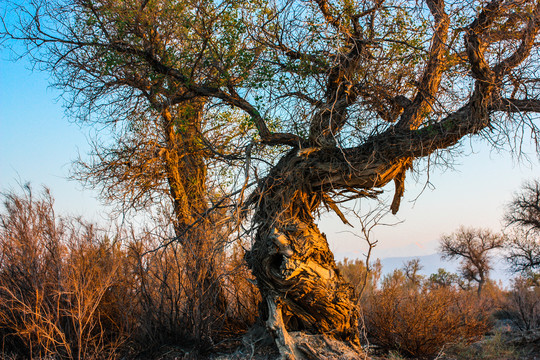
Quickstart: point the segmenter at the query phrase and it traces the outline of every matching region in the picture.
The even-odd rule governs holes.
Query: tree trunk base
[[[307,360],[360,360],[362,359],[369,360],[367,354],[358,347],[338,340],[334,338],[319,334],[318,335],[308,334],[304,332],[290,332],[289,335],[294,352],[295,358],[281,352],[282,359]]]
[[[331,337],[320,334],[315,335],[300,331],[289,332],[286,330],[281,311],[281,305],[277,297],[267,297],[269,316],[266,324],[274,339],[283,360],[347,360],[368,359],[367,354],[364,353],[361,348],[353,344],[344,342]]]

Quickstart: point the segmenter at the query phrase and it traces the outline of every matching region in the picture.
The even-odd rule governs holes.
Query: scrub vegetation
[[[153,232],[131,228],[103,228],[79,218],[59,215],[55,211],[53,197],[46,188],[37,192],[27,184],[20,191],[2,194],[3,210],[0,215],[0,326],[3,358],[107,359],[128,358],[151,359],[195,358],[244,359],[275,359],[279,354],[259,319],[261,297],[254,280],[243,259],[243,248],[238,242],[210,256],[216,256],[219,285],[228,304],[226,311],[219,313],[204,308],[212,303],[197,303],[207,288],[189,275],[190,268],[179,243],[160,248],[161,239]],[[540,289],[536,267],[515,278],[509,290],[487,278],[479,294],[480,283],[465,274],[454,274],[442,269],[428,276],[420,274],[423,265],[417,260],[412,260],[385,276],[381,276],[382,267],[378,259],[367,266],[365,260],[344,260],[336,264],[340,272],[360,296],[358,302],[360,343],[372,359],[416,358],[423,359],[533,359],[540,349],[537,344],[540,333]],[[510,265],[516,261],[515,238],[507,241]],[[167,228],[166,224],[154,224],[160,228]],[[485,262],[487,273],[491,263]]]

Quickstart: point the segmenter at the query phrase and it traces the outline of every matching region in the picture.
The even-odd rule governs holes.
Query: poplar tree
[[[357,358],[359,350],[358,316],[355,293],[338,271],[326,239],[316,225],[316,214],[325,206],[347,222],[339,204],[350,199],[377,197],[385,185],[395,184],[391,210],[397,213],[405,188],[405,176],[419,160],[446,153],[470,137],[482,137],[496,146],[520,144],[526,133],[538,137],[537,114],[540,110],[538,42],[540,3],[532,0],[454,1],[428,0],[424,2],[371,0],[251,1],[239,5],[226,1],[197,2],[139,1],[121,2],[70,0],[51,30],[40,25],[39,16],[30,16],[26,25],[3,36],[27,41],[33,50],[46,49],[45,53],[38,51],[37,60],[45,62],[68,87],[93,72],[73,70],[69,60],[75,53],[122,73],[133,65],[148,72],[142,87],[131,87],[132,81],[139,81],[139,70],[106,84],[117,86],[126,99],[151,98],[161,117],[169,104],[192,106],[200,101],[225,105],[247,116],[257,135],[250,133],[242,138],[272,153],[266,164],[253,173],[249,155],[244,173],[246,181],[255,179],[255,185],[242,208],[250,209],[254,241],[246,256],[264,300],[262,315],[284,359],[327,357]],[[203,27],[210,23],[222,24],[228,13],[238,14],[228,27]],[[95,18],[94,11],[110,7],[108,20]],[[245,194],[250,181],[228,195]],[[206,8],[227,9],[207,18]],[[159,19],[159,26],[148,20],[148,15]],[[100,69],[98,78],[109,73]],[[209,108],[202,107],[203,118]]]

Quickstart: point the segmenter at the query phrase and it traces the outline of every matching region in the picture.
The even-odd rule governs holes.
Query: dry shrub
[[[522,360],[528,358],[525,353],[521,351],[511,344],[505,337],[503,333],[499,332],[495,332],[492,336],[486,337],[478,342],[471,344],[465,342],[452,345],[444,350],[444,355],[438,358],[442,360],[452,360],[456,359],[463,360]]]
[[[159,243],[151,234],[147,233],[141,236],[132,233],[132,238],[129,246],[134,276],[137,280],[135,291],[136,311],[139,320],[136,326],[134,338],[136,342],[150,349],[169,344],[185,345],[192,343],[195,347],[211,342],[221,327],[222,319],[214,316],[208,316],[203,300],[212,294],[205,294],[201,279],[195,277],[189,266],[184,248],[176,242],[159,249]]]
[[[111,289],[116,282],[121,259],[107,238],[99,235],[93,226],[74,219],[70,222],[55,215],[53,208],[53,199],[47,190],[36,199],[30,187],[26,185],[24,196],[7,194],[4,201],[5,213],[1,214],[0,239],[2,258],[0,270],[0,324],[4,341],[3,350],[12,351],[24,356],[41,358],[54,355],[72,359],[108,358],[127,337],[117,319],[113,318],[106,309],[106,299],[110,297]]]
[[[227,298],[230,305],[228,310],[231,321],[229,330],[233,333],[246,330],[255,323],[258,313],[258,309],[261,298],[259,290],[256,285],[255,279],[248,267],[244,258],[244,251],[241,244],[237,243],[232,247],[226,263],[225,289],[227,290]]]
[[[378,258],[369,268],[366,266],[364,261],[358,259],[352,260],[345,258],[341,261],[337,262],[337,267],[346,280],[351,284],[357,293],[362,292],[362,294],[368,294],[372,293],[376,287],[381,275],[382,266]]]
[[[402,355],[420,358],[429,358],[435,355],[447,344],[470,339],[474,339],[486,333],[490,326],[488,319],[488,306],[474,294],[452,287],[431,287],[424,284],[412,286],[403,280],[403,275],[399,270],[397,276],[399,281],[392,281],[392,277],[385,280],[381,290],[377,290],[371,294],[363,305],[363,310],[368,335],[371,342],[386,350],[398,350]]]
[[[530,279],[520,277],[515,279],[511,290],[507,295],[506,301],[504,305],[503,310],[507,318],[511,320],[514,325],[521,330],[532,330],[540,328],[540,286]]]
[[[183,346],[200,350],[208,349],[217,341],[246,330],[255,321],[259,292],[250,281],[251,277],[242,260],[243,252],[239,245],[230,249],[211,247],[195,262],[189,262],[194,253],[191,248],[179,242],[160,247],[169,226],[163,224],[161,233],[139,232],[117,229],[113,235],[79,219],[58,216],[54,213],[52,196],[47,190],[36,198],[28,185],[22,195],[4,194],[4,212],[0,213],[0,333],[3,338],[2,351],[27,358],[53,357],[71,359],[92,359],[115,358],[126,352],[153,351],[165,345]],[[227,306],[218,309],[215,304],[223,300]],[[206,236],[217,236],[206,231]]]
[[[144,344],[149,350],[161,345],[175,343],[181,344],[193,340],[190,333],[192,322],[188,323],[185,319],[187,315],[185,309],[186,295],[185,278],[183,272],[179,270],[184,268],[184,262],[179,244],[175,244],[151,253],[146,252],[158,246],[153,238],[147,234],[141,237],[131,233],[132,237],[129,247],[129,252],[132,263],[133,276],[136,280],[135,293],[136,310],[134,315],[139,319],[135,325],[134,340],[139,344]]]
[[[133,275],[138,281],[135,290],[136,311],[138,319],[133,337],[137,344],[144,345],[145,349],[154,349],[164,345],[187,346],[199,351],[207,350],[228,336],[235,336],[247,330],[250,325],[254,323],[260,296],[257,288],[249,281],[252,277],[242,259],[243,251],[239,246],[229,251],[210,250],[196,262],[192,262],[192,253],[178,242],[160,248],[156,238],[148,233],[141,236],[131,232],[129,246],[129,258],[132,263]],[[212,269],[206,267],[210,261],[209,256],[214,257]],[[199,266],[196,272],[192,266]]]

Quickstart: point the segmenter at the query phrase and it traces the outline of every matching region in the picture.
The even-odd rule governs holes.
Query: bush
[[[507,316],[518,329],[522,330],[532,330],[540,328],[540,286],[537,286],[535,282],[525,278],[515,278],[512,289],[507,295],[503,310]]]
[[[462,343],[455,344],[450,346],[444,350],[444,355],[438,358],[442,360],[452,360],[456,359],[463,360],[520,360],[526,358],[513,346],[505,339],[502,333],[496,331],[496,333],[474,344]]]
[[[4,338],[3,350],[31,358],[36,357],[40,358],[54,355],[70,359],[106,358],[117,350],[118,346],[127,338],[122,319],[117,318],[130,310],[119,298],[114,298],[114,288],[119,282],[120,269],[124,256],[117,246],[104,235],[99,235],[94,226],[75,219],[68,220],[56,216],[53,209],[53,199],[47,190],[39,197],[35,199],[31,189],[27,185],[24,196],[7,194],[4,201],[5,213],[0,215],[0,247],[2,258],[0,269],[0,325]],[[123,297],[129,295],[122,291]],[[118,309],[114,312],[112,304]]]
[[[242,260],[242,249],[238,246],[226,251],[212,249],[206,256],[215,256],[213,263],[219,264],[219,268],[214,269],[228,307],[222,312],[214,311],[212,302],[204,302],[216,296],[211,285],[202,286],[200,276],[204,276],[204,272],[195,272],[186,263],[189,249],[176,242],[164,247],[158,246],[165,233],[159,235],[118,229],[114,232],[101,230],[97,226],[76,218],[61,217],[55,214],[53,198],[47,190],[36,197],[28,185],[21,196],[13,193],[4,194],[4,210],[0,215],[0,333],[3,339],[2,352],[29,358],[102,359],[119,357],[123,353],[155,350],[165,345],[182,345],[192,348],[244,332],[255,320],[259,295]],[[166,232],[167,224],[158,227]]]
[[[370,265],[369,271],[368,269],[363,261],[358,259],[352,260],[345,258],[341,261],[337,262],[337,267],[346,280],[351,284],[357,293],[362,291],[362,295],[365,294],[372,293],[377,286],[377,283],[380,278],[382,266],[378,258],[373,264]]]
[[[382,289],[376,291],[369,297],[364,305],[365,322],[369,339],[374,344],[386,350],[398,350],[402,355],[420,358],[429,358],[435,355],[447,344],[477,338],[486,333],[490,327],[487,305],[474,294],[464,291],[452,286],[442,287],[432,287],[425,284],[420,284],[413,286],[405,281],[402,272],[398,271],[383,281]]]

